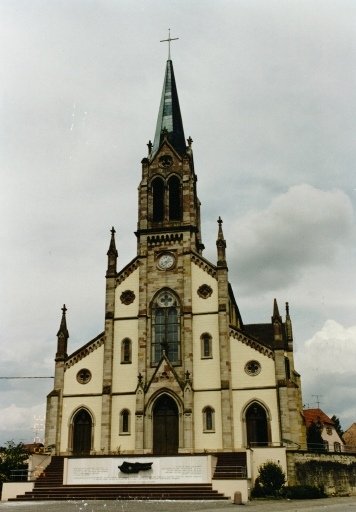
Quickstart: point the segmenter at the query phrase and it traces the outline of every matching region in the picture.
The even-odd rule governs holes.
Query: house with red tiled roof
[[[356,423],[354,423],[344,432],[343,436],[343,440],[345,444],[345,451],[352,452],[356,452]]]
[[[303,412],[307,429],[314,423],[320,432],[323,442],[325,446],[325,450],[331,452],[337,452],[344,451],[344,443],[337,431],[335,425],[334,421],[327,416],[319,407],[314,409],[304,409]]]

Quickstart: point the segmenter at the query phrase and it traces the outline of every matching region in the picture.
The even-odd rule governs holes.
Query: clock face
[[[166,253],[164,254],[162,254],[159,258],[159,264],[160,268],[165,269],[169,269],[173,267],[174,263],[174,257],[172,254]]]

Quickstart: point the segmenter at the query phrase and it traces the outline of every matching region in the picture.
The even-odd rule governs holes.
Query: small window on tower
[[[215,420],[214,414],[215,412],[213,408],[209,406],[208,406],[203,409],[203,429],[205,433],[210,432],[215,432],[215,424],[214,420]]]
[[[121,350],[121,364],[130,364],[132,361],[131,349],[132,343],[131,345],[131,340],[127,338],[126,338],[122,341]]]
[[[201,358],[203,359],[212,358],[212,338],[210,334],[208,333],[203,333],[201,337]]]
[[[125,409],[121,411],[120,416],[120,435],[129,435],[130,433],[130,411],[127,409]]]
[[[162,222],[164,219],[164,183],[160,178],[156,178],[152,183],[153,195],[153,222]]]
[[[180,181],[178,177],[173,176],[168,180],[169,198],[169,220],[181,220],[181,200]]]

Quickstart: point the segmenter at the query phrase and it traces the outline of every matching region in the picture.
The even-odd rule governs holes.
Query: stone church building
[[[294,367],[292,326],[288,305],[283,320],[276,301],[270,305],[272,316],[264,323],[244,325],[228,276],[228,260],[221,218],[217,220],[216,261],[211,262],[204,258],[197,184],[191,138],[185,139],[172,61],[167,62],[154,142],[148,144],[148,156],[143,157],[138,196],[137,253],[129,263],[119,270],[114,228],[107,253],[105,330],[68,356],[68,334],[65,305],[57,337],[54,386],[47,398],[46,433],[45,443],[57,454],[86,456],[98,454],[167,455],[246,451],[250,447],[281,446],[284,442],[297,447],[305,443],[300,377]]]

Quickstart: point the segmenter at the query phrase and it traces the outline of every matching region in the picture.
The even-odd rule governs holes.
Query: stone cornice
[[[139,267],[140,263],[139,259],[140,258],[136,257],[117,274],[116,283],[117,285],[120,284]]]
[[[93,352],[97,349],[102,346],[105,340],[105,333],[101,333],[101,334],[76,351],[67,358],[64,365],[64,369],[65,371],[74,365]]]
[[[181,243],[183,242],[183,233],[171,233],[169,234],[158,234],[150,236],[147,237],[147,244],[150,246],[161,245],[163,244],[168,245],[172,244]]]
[[[210,275],[214,278],[217,279],[217,274],[215,266],[214,266],[209,262],[203,258],[195,254],[191,254],[191,261]]]
[[[234,338],[257,351],[263,355],[264,355],[272,359],[274,359],[274,351],[269,348],[263,345],[257,341],[247,336],[243,333],[239,331],[232,329],[230,329],[230,336]]]

